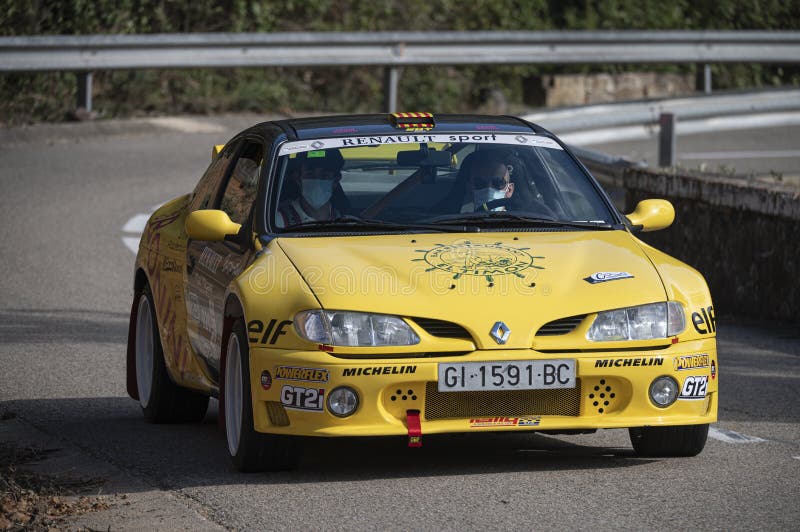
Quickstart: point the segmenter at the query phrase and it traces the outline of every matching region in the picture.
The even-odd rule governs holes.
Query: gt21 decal
[[[691,320],[696,331],[701,334],[715,333],[716,329],[714,310],[713,305],[706,308],[701,308],[699,312],[693,312],[691,316]]]
[[[704,399],[706,396],[708,380],[708,376],[688,376],[684,382],[679,399],[691,400]]]
[[[284,385],[281,390],[281,402],[286,408],[302,410],[319,411],[323,411],[325,389],[297,387],[297,386]]]
[[[283,320],[279,324],[276,319],[271,319],[265,328],[263,321],[257,320],[253,320],[248,323],[248,339],[250,343],[257,344],[275,344],[279,337],[286,334],[285,328],[293,323],[291,320]]]

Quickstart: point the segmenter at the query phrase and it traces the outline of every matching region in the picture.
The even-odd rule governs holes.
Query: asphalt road
[[[693,124],[704,126],[703,131],[677,135],[675,149],[676,165],[691,170],[699,170],[727,175],[759,176],[783,179],[796,185],[800,184],[800,124],[730,129],[715,129],[713,119],[693,121]],[[605,153],[644,162],[651,166],[658,166],[658,133],[656,129],[647,129],[649,135],[620,141],[615,139],[612,131],[605,139],[599,134],[590,139],[585,136],[577,135],[580,140],[591,140],[580,145]],[[780,114],[773,117],[780,120]]]
[[[632,453],[626,431],[614,430],[579,436],[518,435],[425,437],[423,449],[407,449],[403,438],[312,441],[297,472],[247,475],[236,472],[227,460],[224,435],[216,427],[216,403],[202,425],[156,426],[144,422],[137,403],[125,396],[125,348],[134,256],[121,239],[126,221],[168,199],[191,190],[208,163],[211,147],[257,119],[251,115],[202,121],[121,122],[49,126],[0,132],[0,194],[2,269],[0,284],[0,414],[14,412],[17,418],[0,422],[0,440],[20,439],[58,450],[51,468],[108,479],[102,491],[113,495],[114,508],[81,517],[71,524],[99,529],[277,529],[528,529],[796,529],[800,514],[800,331],[765,323],[742,323],[721,317],[719,327],[720,418],[702,455],[688,459],[640,459]]]

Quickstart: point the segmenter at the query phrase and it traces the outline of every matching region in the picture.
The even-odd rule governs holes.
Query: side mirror
[[[232,222],[226,212],[219,210],[197,210],[188,215],[185,222],[185,227],[188,237],[193,240],[208,241],[223,241],[227,236],[238,234],[242,225]]]
[[[674,208],[669,201],[660,199],[648,199],[638,203],[634,211],[626,216],[635,230],[640,230],[644,232],[654,231],[667,228],[673,223],[675,216]]]

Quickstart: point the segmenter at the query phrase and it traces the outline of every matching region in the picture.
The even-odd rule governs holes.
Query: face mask
[[[302,194],[304,198],[314,209],[318,209],[330,200],[333,191],[334,181],[326,179],[313,179],[307,178],[302,181]]]
[[[473,191],[474,199],[474,205],[476,210],[482,209],[483,205],[491,201],[504,198],[506,194],[506,188],[499,190],[490,186],[489,188],[478,189]],[[491,210],[496,210],[502,207],[499,207]]]

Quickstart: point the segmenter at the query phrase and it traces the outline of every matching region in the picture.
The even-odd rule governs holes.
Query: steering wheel
[[[407,178],[397,185],[384,196],[374,203],[363,210],[361,214],[362,218],[374,218],[390,204],[405,193],[410,189],[418,185],[422,180],[425,173],[423,167],[421,167],[413,173]]]
[[[545,204],[537,200],[527,203],[523,212],[530,212],[542,214],[553,219],[557,219],[557,215],[555,211]],[[506,207],[507,211],[511,204],[513,197],[509,198],[502,198],[490,201],[484,204],[485,210],[490,211],[499,207]],[[478,208],[476,212],[482,209]]]

